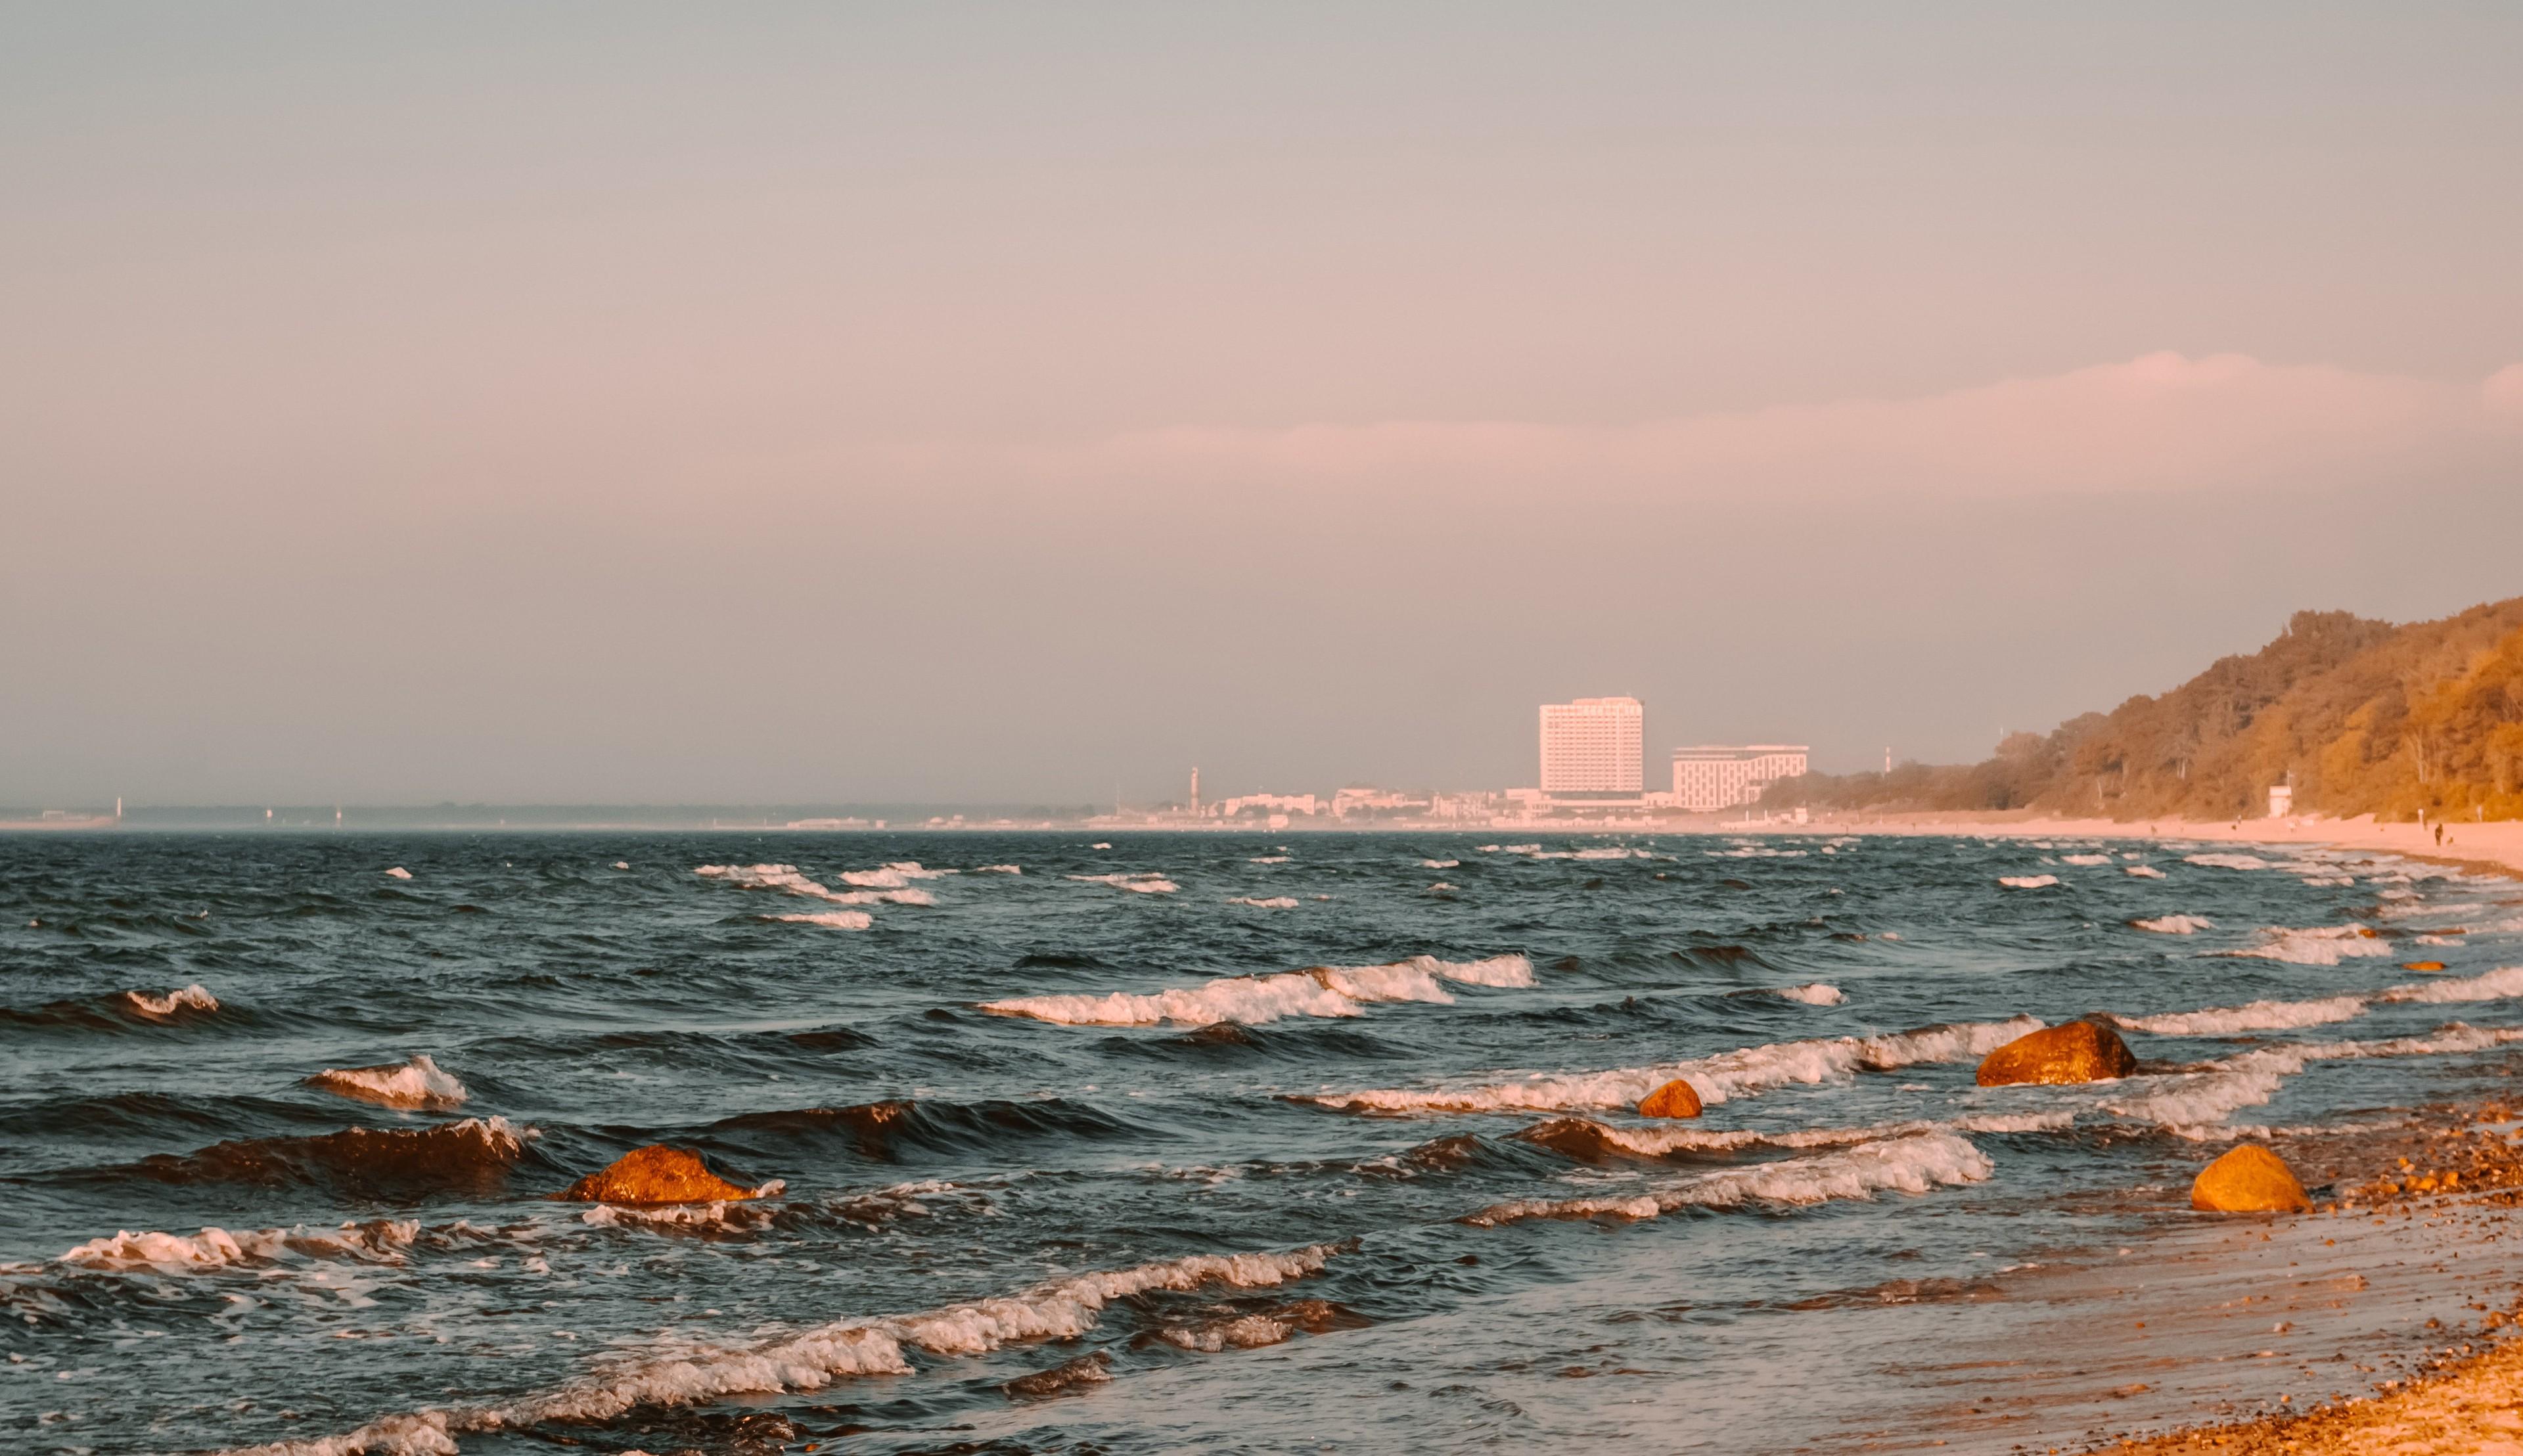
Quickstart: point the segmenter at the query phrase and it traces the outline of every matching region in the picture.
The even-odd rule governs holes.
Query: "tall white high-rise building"
[[[1581,698],[1569,703],[1543,705],[1540,710],[1540,789],[1546,794],[1640,794],[1642,788],[1642,706],[1633,697]]]
[[[1809,771],[1807,745],[1706,745],[1674,749],[1672,762],[1673,789],[1678,807],[1695,812],[1705,812],[1756,803],[1771,783],[1782,778],[1800,776]]]

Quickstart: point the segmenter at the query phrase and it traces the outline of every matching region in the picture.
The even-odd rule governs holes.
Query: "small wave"
[[[1885,1190],[1917,1195],[1938,1188],[1985,1181],[1994,1171],[1992,1162],[1965,1138],[1949,1133],[1928,1133],[1855,1146],[1840,1151],[1717,1172],[1639,1195],[1509,1201],[1486,1208],[1460,1221],[1487,1228],[1537,1218],[1651,1218],[1682,1207],[1733,1207],[1754,1202],[1806,1205],[1838,1199],[1867,1199]]]
[[[711,1235],[755,1233],[771,1226],[774,1211],[755,1203],[719,1201],[700,1204],[634,1206],[600,1203],[583,1212],[580,1220],[589,1226]],[[785,1189],[785,1182],[776,1179],[755,1193],[757,1198],[774,1196]]]
[[[2474,977],[2434,980],[2398,986],[2380,993],[2376,1000],[2389,1003],[2440,1004],[2476,1002],[2523,997],[2523,965],[2497,969]]]
[[[120,998],[128,1010],[154,1019],[169,1019],[184,1011],[204,1013],[216,1011],[220,1005],[214,996],[198,982],[157,997],[133,989],[120,993]]]
[[[130,1166],[130,1170],[159,1181],[179,1184],[214,1182],[260,1184],[312,1183],[362,1196],[404,1197],[455,1191],[496,1192],[524,1151],[524,1136],[503,1117],[470,1117],[421,1130],[352,1128],[329,1134],[224,1142],[187,1154],[153,1154]]]
[[[2260,1048],[2165,1078],[2148,1080],[2153,1086],[2142,1094],[2104,1104],[2113,1113],[2162,1126],[2183,1137],[2204,1137],[2242,1107],[2266,1104],[2286,1079],[2314,1061],[2445,1055],[2479,1051],[2523,1040],[2523,1030],[2475,1028],[2456,1021],[2431,1036]]]
[[[423,1053],[406,1062],[357,1068],[326,1069],[307,1079],[308,1085],[339,1096],[398,1107],[420,1109],[449,1109],[462,1104],[470,1096],[463,1084]]]
[[[1000,873],[1022,875],[1022,867],[1014,864],[990,865],[976,867],[970,872],[978,873]]]
[[[1264,898],[1247,897],[1232,897],[1225,903],[1262,909],[1284,909],[1297,907],[1299,902],[1291,897],[1277,896]]]
[[[1323,966],[1261,976],[1223,977],[1192,988],[1173,988],[1152,994],[1054,995],[983,1003],[980,1009],[994,1013],[1079,1025],[1146,1025],[1166,1022],[1197,1026],[1225,1022],[1261,1024],[1291,1016],[1339,1017],[1359,1015],[1367,1004],[1404,1002],[1450,1005],[1454,1001],[1440,981],[1506,988],[1534,985],[1532,963],[1523,956],[1507,956],[1472,963],[1452,963],[1422,955],[1403,962],[1371,966]]]
[[[2077,1114],[2072,1109],[2036,1112],[1973,1115],[1942,1121],[1919,1119],[1850,1128],[1809,1128],[1788,1130],[1712,1129],[1674,1123],[1616,1125],[1581,1117],[1560,1117],[1518,1132],[1517,1139],[1550,1149],[1585,1161],[1598,1161],[1611,1154],[1659,1160],[1679,1154],[1724,1154],[1756,1148],[1801,1151],[1844,1147],[1934,1133],[2009,1134],[2053,1131],[2071,1126]]]
[[[2032,889],[2054,886],[2060,883],[2057,876],[2049,874],[2038,875],[2001,876],[1997,882],[2004,887],[2022,889]]]
[[[2330,966],[2346,959],[2393,956],[2393,948],[2372,929],[2359,925],[2304,928],[2268,927],[2262,932],[2266,939],[2260,946],[2217,953],[2232,957],[2273,960],[2298,964]]]
[[[2186,863],[2197,866],[2242,870],[2262,870],[2271,868],[2271,862],[2257,856],[2242,854],[2207,853],[2184,856]]]
[[[1448,869],[1458,868],[1462,862],[1454,859],[1437,860],[1435,858],[1421,861],[1422,868],[1433,869]]]
[[[2071,854],[2062,857],[2062,863],[2071,866],[2084,867],[2106,866],[2114,862],[2109,854]]]
[[[836,911],[818,913],[789,914],[762,916],[767,920],[812,924],[828,928],[850,930],[866,930],[873,926],[873,918],[868,913],[860,911]]]
[[[1434,894],[1452,894],[1458,892],[1458,887],[1449,882],[1438,881],[1429,885],[1425,893]]]
[[[2354,1019],[2366,1013],[2367,998],[2356,994],[2299,1002],[2264,1000],[2234,1008],[2213,1008],[2196,1011],[2143,1016],[2113,1016],[2112,1021],[2122,1028],[2162,1035],[2183,1036],[2221,1035],[2310,1026]]]
[[[1839,988],[1826,983],[1816,982],[1801,985],[1779,988],[1773,993],[1785,1000],[1811,1006],[1824,1007],[1843,1004],[1846,998]]]
[[[2156,879],[2166,878],[2166,872],[2147,864],[2123,866],[2123,873],[2132,876]]]
[[[1273,1288],[1317,1274],[1337,1250],[1328,1245],[1283,1252],[1199,1255],[1055,1281],[1019,1294],[896,1317],[839,1321],[746,1346],[683,1345],[552,1390],[492,1405],[438,1409],[386,1417],[341,1435],[247,1448],[234,1456],[450,1456],[457,1433],[528,1428],[550,1422],[588,1423],[609,1420],[638,1407],[698,1405],[729,1395],[814,1391],[845,1377],[912,1374],[908,1349],[943,1356],[976,1356],[1016,1342],[1083,1338],[1111,1302],[1160,1291],[1190,1291],[1214,1284],[1246,1289]]]
[[[402,880],[408,880],[412,878],[411,872],[402,867],[392,867],[383,871],[386,876]]]
[[[2184,914],[2176,914],[2151,918],[2141,918],[2128,921],[2134,928],[2155,933],[2176,935],[2189,935],[2201,930],[2214,929],[2214,923],[2206,917]]]
[[[1572,1074],[1534,1074],[1524,1080],[1447,1089],[1392,1089],[1314,1095],[1298,1099],[1341,1110],[1386,1112],[1528,1110],[1545,1111],[1631,1106],[1666,1081],[1687,1080],[1708,1105],[1790,1084],[1814,1084],[1865,1070],[1887,1070],[1914,1064],[1976,1059],[2045,1023],[2025,1015],[2005,1022],[1946,1024],[1865,1038],[1845,1037],[1769,1044],[1680,1062]]]
[[[1284,855],[1273,855],[1249,859],[1249,863],[1260,865],[1272,865],[1289,863],[1291,857]]]
[[[1300,1330],[1316,1335],[1337,1329],[1364,1328],[1369,1321],[1334,1301],[1309,1298],[1287,1301],[1251,1312],[1224,1314],[1214,1319],[1163,1327],[1157,1337],[1179,1348],[1209,1353],[1264,1347],[1285,1341]]]
[[[344,1223],[338,1230],[269,1229],[232,1233],[219,1227],[204,1227],[194,1236],[125,1231],[78,1245],[60,1255],[60,1261],[98,1269],[162,1273],[205,1270],[251,1263],[269,1263],[291,1252],[318,1258],[346,1258],[371,1262],[396,1262],[419,1235],[419,1224],[410,1221],[379,1220],[365,1223]]]
[[[1174,893],[1180,888],[1175,882],[1160,873],[1144,872],[1092,875],[1071,874],[1067,877],[1073,881],[1103,884],[1126,891],[1147,894]]]

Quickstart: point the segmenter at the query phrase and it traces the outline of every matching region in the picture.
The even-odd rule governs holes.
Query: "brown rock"
[[[695,1154],[661,1145],[653,1145],[635,1150],[600,1172],[577,1181],[559,1196],[562,1199],[630,1204],[679,1203],[754,1198],[762,1191],[737,1186],[712,1173]]]
[[[2082,1083],[2125,1077],[2135,1071],[2136,1059],[2115,1031],[2088,1021],[2074,1021],[2026,1034],[1994,1050],[1982,1060],[1976,1075],[1978,1086]]]
[[[2306,1190],[2281,1158],[2264,1147],[2245,1144],[2235,1147],[2201,1170],[2194,1182],[2190,1202],[2196,1210],[2230,1212],[2308,1211],[2311,1205]]]
[[[1695,1090],[1686,1079],[1675,1079],[1654,1090],[1639,1104],[1638,1110],[1641,1116],[1660,1118],[1690,1118],[1699,1116],[1703,1110],[1702,1102]]]

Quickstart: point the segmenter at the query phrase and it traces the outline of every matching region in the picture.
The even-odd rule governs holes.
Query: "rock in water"
[[[2246,1144],[2233,1148],[2204,1168],[2194,1180],[2190,1202],[2195,1209],[2227,1212],[2308,1211],[2311,1206],[2309,1195],[2284,1161],[2267,1148]]]
[[[763,1191],[737,1186],[711,1173],[695,1154],[661,1145],[653,1145],[635,1150],[600,1172],[579,1180],[560,1195],[563,1199],[628,1204],[681,1203],[754,1198]]]
[[[1665,1084],[1652,1092],[1638,1104],[1638,1111],[1642,1116],[1663,1118],[1690,1118],[1699,1116],[1703,1109],[1701,1100],[1692,1085],[1684,1079],[1676,1079]]]
[[[2403,969],[2423,972],[2440,972],[2447,968],[2445,963],[2438,961],[2419,961],[2403,963]]]
[[[1992,1051],[1979,1065],[1976,1081],[1982,1086],[2021,1084],[2071,1084],[2122,1078],[2134,1072],[2137,1060],[2115,1031],[2089,1021],[2074,1021],[2026,1034]]]

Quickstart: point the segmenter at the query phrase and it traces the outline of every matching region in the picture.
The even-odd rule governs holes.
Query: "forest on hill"
[[[1961,766],[1900,765],[1887,774],[1813,775],[1773,784],[1762,806],[1905,811],[2034,809],[2083,817],[2214,819],[2261,816],[2272,785],[2292,784],[2296,812],[2347,817],[2371,813],[2385,820],[2523,818],[2523,597],[2435,621],[2398,625],[2337,612],[2299,612],[2278,637],[2255,653],[2222,658],[2189,681],[2160,696],[2135,696],[2109,713],[2083,714],[2047,734],[2011,733],[1984,763]]]

